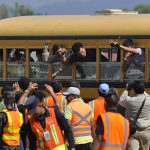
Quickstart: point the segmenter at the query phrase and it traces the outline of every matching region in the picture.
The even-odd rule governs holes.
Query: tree
[[[134,9],[136,12],[137,10],[139,14],[149,14],[150,12],[150,5],[146,5],[140,4],[141,5],[137,5]]]
[[[12,16],[20,16],[33,15],[34,13],[30,8],[28,5],[20,5],[16,2],[14,6],[11,10]]]
[[[35,14],[30,8],[28,5],[20,5],[19,3],[15,3],[14,6],[10,7],[6,6],[8,5],[2,4],[0,6],[0,19],[2,19],[14,16],[19,16],[34,15]]]
[[[0,5],[0,19],[1,19],[9,17],[9,11],[8,7],[4,4]]]

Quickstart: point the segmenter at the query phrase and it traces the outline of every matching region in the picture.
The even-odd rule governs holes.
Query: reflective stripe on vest
[[[56,147],[51,150],[67,150],[67,149],[66,145],[62,145],[57,147]]]
[[[48,95],[46,98],[45,96],[44,102],[44,106],[47,107],[48,105],[48,98],[49,100]]]
[[[94,113],[94,100],[90,102],[90,106],[92,110],[93,115]]]
[[[44,148],[44,145],[42,137],[40,133],[39,129],[37,129],[36,132],[38,136],[40,143],[40,148]]]
[[[62,96],[62,111],[64,114],[66,107],[67,103],[66,105],[67,101],[65,96]]]
[[[20,136],[21,135],[17,136],[13,136],[7,135],[3,135],[3,140],[19,140]]]
[[[50,127],[52,134],[55,144],[59,144],[59,140],[56,132],[56,129],[53,123],[51,126],[50,124]]]
[[[80,119],[80,120],[71,126],[73,132],[82,131],[86,132],[84,133],[80,133],[76,134],[75,132],[74,137],[75,137],[90,136],[91,134],[91,128],[89,127],[78,127],[82,122],[86,122],[88,126],[89,125],[90,127],[90,122],[86,119],[91,115],[91,111],[90,111],[85,115],[83,116],[79,113],[73,110],[73,114],[77,115]]]
[[[127,122],[125,118],[124,119],[124,134],[123,143],[121,144],[113,144],[109,143],[110,135],[109,136],[110,130],[110,123],[109,118],[107,114],[105,114],[106,122],[107,133],[106,142],[103,141],[102,144],[103,148],[104,147],[119,148],[126,149],[126,140],[128,138],[126,138],[128,130],[127,132]]]

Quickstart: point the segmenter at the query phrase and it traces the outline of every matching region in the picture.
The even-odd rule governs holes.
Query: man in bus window
[[[66,50],[68,49],[64,48],[64,45],[60,44],[54,44],[52,48],[53,52],[53,54],[50,58],[49,55],[47,52],[48,51],[43,51],[42,57],[43,55],[43,61],[46,62],[52,63],[59,62],[61,63],[61,67],[64,71],[64,68],[68,65],[66,64],[70,64],[70,65],[76,62],[81,61],[82,58],[85,57],[86,57],[86,50],[83,46],[83,44],[78,42],[79,43],[74,43],[72,47],[72,49]],[[81,65],[77,64],[76,65],[77,71],[78,71],[81,77],[81,78],[85,78],[86,77],[84,73],[84,71]],[[48,60],[47,58],[48,56]]]
[[[124,59],[123,68],[124,76],[128,75],[127,74],[127,71],[131,64],[134,64],[136,67],[137,68],[142,72],[144,72],[144,66],[141,65],[141,62],[145,61],[141,59],[143,58],[141,57],[143,53],[142,49],[140,48],[135,48],[135,45],[132,39],[126,39],[125,41],[124,39],[123,45],[122,45],[117,42],[111,40],[111,42],[110,40],[111,46],[115,46],[125,51],[125,55]]]

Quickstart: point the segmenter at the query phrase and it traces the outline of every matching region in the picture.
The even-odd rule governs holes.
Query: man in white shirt
[[[126,39],[125,41],[124,39],[123,45],[122,45],[117,42],[111,40],[111,42],[110,40],[111,46],[116,46],[120,48],[120,49],[125,51],[125,55],[124,59],[123,68],[124,75],[126,76],[128,68],[129,68],[131,64],[134,64],[136,67],[137,68],[140,70],[142,71],[140,72],[144,72],[144,66],[141,65],[142,60],[143,61],[141,56],[143,53],[142,49],[140,48],[135,48],[135,45],[132,39]]]
[[[127,119],[134,120],[136,120],[135,119],[140,108],[144,100],[145,100],[145,103],[137,121],[136,124],[138,128],[135,134],[131,136],[128,142],[128,150],[138,150],[143,148],[143,150],[149,150],[150,142],[150,97],[145,91],[145,87],[143,82],[139,81],[134,81],[133,85],[129,87],[126,88],[128,89],[124,91],[120,98],[119,105],[124,108],[126,109],[126,115]],[[135,95],[136,96],[131,97],[127,94],[131,91],[129,90],[133,90]]]

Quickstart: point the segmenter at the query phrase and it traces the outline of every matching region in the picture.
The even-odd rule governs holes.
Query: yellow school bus
[[[149,87],[150,69],[149,71],[150,58],[149,60],[150,52],[150,15],[69,15],[67,16],[28,16],[16,17],[0,20],[0,82],[1,86],[17,81],[20,76],[25,76],[36,82],[43,83],[50,80],[52,73],[58,69],[61,63],[48,64],[44,63],[41,59],[45,41],[50,40],[53,42],[48,48],[51,55],[51,48],[53,44],[58,43],[64,44],[67,49],[71,48],[73,43],[80,42],[84,45],[87,51],[87,58],[83,61],[67,66],[64,71],[55,78],[63,82],[64,87],[69,86],[69,82],[73,80],[79,80],[81,83],[81,97],[92,98],[97,96],[97,88],[100,83],[105,82],[110,84],[110,86],[118,88],[120,93],[122,91],[127,80],[136,80],[134,79],[142,80],[146,83],[146,87]],[[142,48],[143,52],[143,61],[141,62],[144,68],[143,72],[138,69],[132,64],[128,70],[128,76],[125,80],[123,73],[122,65],[124,60],[124,54],[123,50],[114,49],[110,47],[109,40],[114,40],[120,43],[129,38],[134,40],[136,47]],[[86,78],[80,80],[80,75],[76,70],[76,64],[81,65],[85,72]],[[16,59],[13,58],[14,52],[18,52]]]

